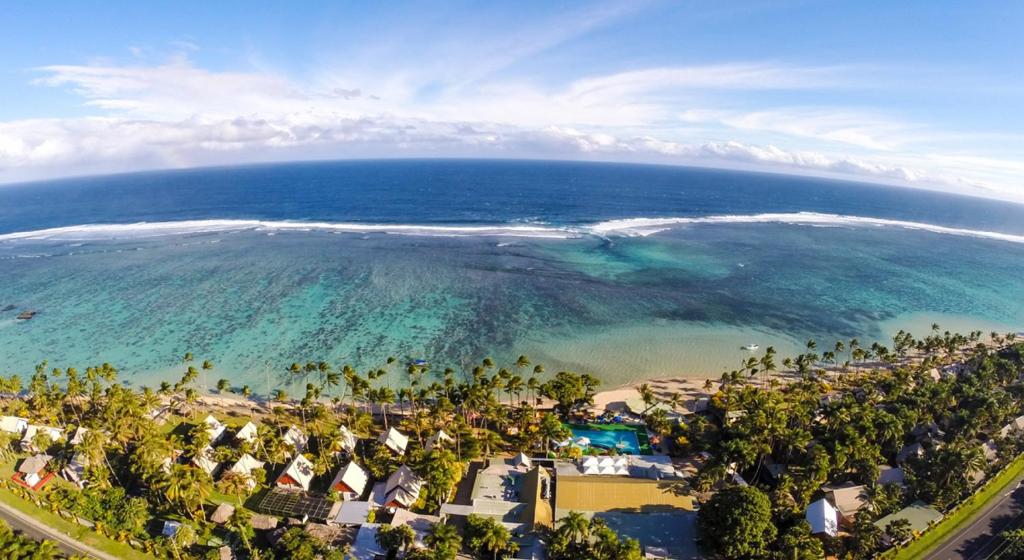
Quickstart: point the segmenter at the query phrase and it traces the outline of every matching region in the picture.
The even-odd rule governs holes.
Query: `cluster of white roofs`
[[[64,440],[64,431],[62,428],[32,424],[26,418],[11,416],[2,416],[0,419],[0,431],[20,435],[19,445],[22,450],[28,452],[36,453],[40,451],[36,447],[34,442],[37,436],[42,433],[48,435],[51,442],[55,443]]]

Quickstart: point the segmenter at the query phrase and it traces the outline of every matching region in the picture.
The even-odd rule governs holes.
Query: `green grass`
[[[992,499],[1002,494],[1015,478],[1024,472],[1024,454],[1014,460],[979,491],[965,501],[953,512],[923,534],[921,538],[912,542],[903,548],[889,551],[881,557],[890,560],[908,560],[921,557],[933,548],[943,543],[946,537],[954,533],[967,522]]]
[[[15,495],[9,490],[0,488],[0,501],[20,511],[53,529],[118,558],[145,560],[151,557],[125,544],[108,539],[93,532],[92,530],[65,519],[47,510],[37,507],[32,503]]]

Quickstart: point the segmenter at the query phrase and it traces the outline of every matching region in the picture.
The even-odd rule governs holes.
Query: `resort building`
[[[438,432],[428,438],[425,443],[424,448],[427,452],[432,451],[435,446],[451,443],[454,441],[451,437],[442,430],[439,430]]]
[[[402,525],[406,525],[412,528],[415,534],[412,548],[428,548],[425,539],[432,525],[440,522],[440,517],[429,515],[416,514],[404,509],[400,509],[395,512],[390,523],[391,527]]]
[[[251,490],[255,488],[257,484],[252,471],[264,468],[265,462],[256,459],[247,453],[241,456],[226,472],[234,473],[245,477],[247,484]]]
[[[300,454],[304,452],[308,444],[308,438],[302,430],[294,426],[290,426],[286,432],[282,436],[283,441],[292,447],[296,453]]]
[[[0,419],[0,431],[8,433],[23,434],[26,430],[29,424],[28,419],[20,417],[10,416],[2,416]]]
[[[374,504],[369,501],[346,501],[341,503],[340,507],[332,523],[343,525],[362,525],[366,523],[369,518],[369,514]]]
[[[891,522],[900,519],[906,519],[910,524],[910,529],[915,533],[920,533],[926,530],[930,526],[943,518],[943,514],[934,508],[920,501],[918,501],[905,508],[897,512],[885,516],[874,522],[874,525],[884,532]],[[889,541],[890,537],[886,535],[884,540]]]
[[[1006,425],[1000,430],[999,435],[1002,438],[1006,438],[1013,434],[1024,432],[1024,415],[1023,415],[1016,418]]]
[[[276,486],[280,488],[308,491],[311,482],[314,477],[314,467],[310,461],[300,454],[295,457],[287,466],[275,482]]]
[[[89,431],[89,429],[78,425],[73,433],[68,443],[73,446],[79,446],[83,441],[85,436]]]
[[[553,523],[553,509],[551,504],[552,478],[549,470],[533,465],[533,461],[521,454],[513,459],[490,459],[474,473],[469,505],[444,504],[441,514],[469,516],[475,514],[495,519],[511,530],[522,533],[531,532],[540,525],[549,526]]]
[[[86,457],[81,453],[76,452],[72,457],[68,464],[64,468],[61,473],[65,479],[74,484],[80,488],[84,488],[87,482],[84,477],[86,468],[88,466]]]
[[[879,485],[892,484],[897,484],[901,486],[905,485],[905,473],[903,469],[899,467],[892,467],[888,465],[879,465],[879,475],[875,483]]]
[[[214,454],[214,449],[210,446],[206,446],[192,458],[192,464],[212,477],[220,465],[216,460]]]
[[[352,544],[349,554],[354,560],[375,560],[386,557],[388,551],[384,550],[377,542],[377,535],[380,525],[373,523],[367,523],[360,526],[355,539]]]
[[[916,441],[915,443],[907,445],[900,449],[896,456],[896,462],[901,464],[906,462],[912,458],[920,458],[924,456],[925,451],[923,445]]]
[[[51,455],[37,454],[27,458],[22,461],[17,470],[23,483],[30,488],[36,489],[47,475],[46,467],[52,459]]]
[[[600,518],[611,528],[624,537],[636,538],[645,549],[662,549],[672,558],[686,558],[698,556],[695,546],[696,532],[696,516],[694,498],[690,495],[682,475],[667,456],[621,456],[588,457],[576,462],[554,461],[555,479],[553,489],[555,523],[574,510],[592,518]]]
[[[35,441],[40,434],[45,434],[49,439],[52,444],[64,440],[63,432],[60,428],[37,425],[29,424],[26,429],[20,443],[22,450],[28,452],[37,453],[46,449],[36,449]]]
[[[248,422],[236,432],[234,437],[237,442],[253,443],[256,440],[258,432],[258,426],[252,422]]]
[[[391,508],[409,508],[416,502],[424,481],[406,465],[402,465],[388,478],[385,487],[385,496],[383,502],[384,507]]]
[[[331,484],[330,490],[340,493],[343,499],[347,501],[358,500],[364,493],[369,482],[369,475],[363,468],[354,461],[350,461],[344,468],[340,469]]]
[[[212,415],[208,415],[203,422],[207,427],[206,430],[210,437],[210,444],[215,444],[222,438],[226,430],[226,426],[214,417]]]
[[[811,533],[815,535],[827,535],[831,537],[837,536],[839,523],[839,512],[828,500],[824,498],[810,504],[805,511],[805,518],[811,529]]]
[[[394,428],[390,428],[386,433],[382,433],[378,441],[394,453],[398,455],[404,455],[409,442],[409,438]]]
[[[346,453],[351,454],[355,452],[357,442],[357,438],[355,436],[346,426],[343,425],[338,427],[339,435],[337,442],[337,448]]]
[[[839,512],[843,522],[851,525],[854,523],[857,512],[868,504],[868,497],[866,487],[862,485],[856,485],[852,483],[848,483],[843,485],[830,487],[827,486],[822,488],[831,502]]]

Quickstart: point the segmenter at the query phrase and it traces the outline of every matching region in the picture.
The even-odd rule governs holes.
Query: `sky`
[[[361,158],[453,157],[561,159],[676,164],[836,177],[1024,201],[1024,3],[1015,1],[939,2],[810,1],[446,2],[181,2],[10,2],[0,17],[0,184],[88,174],[261,162]]]

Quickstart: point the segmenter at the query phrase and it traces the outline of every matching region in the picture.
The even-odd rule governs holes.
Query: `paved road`
[[[18,510],[0,501],[0,516],[15,530],[37,541],[49,540],[55,541],[63,552],[74,555],[86,556],[103,560],[117,560],[117,558],[98,550],[40,522]]]
[[[1024,488],[1021,484],[1024,474],[1012,482],[1008,489],[994,499],[972,518],[969,523],[951,536],[942,546],[926,556],[924,560],[985,560],[997,550],[1002,540],[999,535],[1002,531],[1017,527],[1024,512]]]

